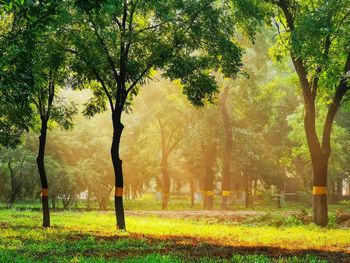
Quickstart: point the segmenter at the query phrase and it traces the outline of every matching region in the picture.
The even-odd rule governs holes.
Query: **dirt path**
[[[125,211],[126,215],[133,216],[153,216],[167,218],[178,218],[199,219],[203,219],[208,220],[212,219],[218,221],[224,221],[238,222],[244,220],[249,217],[253,217],[266,214],[266,212],[260,211],[211,211],[207,210],[193,211],[158,211],[160,210],[154,211],[132,211],[129,210]]]

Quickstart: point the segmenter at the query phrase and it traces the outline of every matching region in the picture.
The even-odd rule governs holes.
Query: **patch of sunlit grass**
[[[74,262],[74,256],[78,262],[83,258],[93,258],[98,261],[118,257],[128,258],[135,260],[139,257],[141,261],[133,261],[131,262],[144,262],[145,256],[149,259],[156,259],[160,257],[165,262],[175,262],[179,259],[171,252],[167,253],[167,247],[176,243],[176,247],[197,246],[201,254],[210,256],[210,248],[206,248],[205,245],[254,247],[263,246],[274,247],[292,250],[315,249],[326,251],[345,251],[350,247],[349,230],[337,229],[322,229],[313,225],[292,227],[282,227],[235,225],[209,224],[200,220],[195,221],[182,219],[131,216],[126,218],[128,232],[116,232],[114,212],[55,212],[51,214],[52,227],[48,229],[41,229],[41,213],[28,211],[20,212],[13,210],[0,211],[0,262],[8,261],[7,256],[16,254],[16,260],[21,262],[21,257],[36,260],[57,260]],[[269,262],[264,255],[256,261],[248,261],[246,257],[242,262]]]

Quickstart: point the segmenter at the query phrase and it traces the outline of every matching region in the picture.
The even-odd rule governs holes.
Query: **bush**
[[[301,209],[301,210],[286,215],[279,212],[270,212],[266,214],[248,219],[248,220],[244,221],[244,224],[252,225],[257,226],[261,225],[268,226],[280,227],[283,226],[297,226],[310,224],[312,222],[312,218],[305,209]]]
[[[338,225],[337,221],[338,217],[336,213],[334,212],[330,212],[328,215],[328,219],[329,219],[328,223],[328,227],[334,228],[338,227]]]

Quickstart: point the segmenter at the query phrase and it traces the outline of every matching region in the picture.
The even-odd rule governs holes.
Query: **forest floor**
[[[162,213],[158,214],[154,212],[128,212],[126,218],[128,232],[116,232],[115,227],[115,220],[113,212],[51,212],[51,219],[52,227],[47,229],[40,228],[41,220],[41,212],[19,211],[12,209],[0,211],[0,262],[245,262],[249,263],[288,262],[350,262],[350,229],[338,227],[330,227],[322,229],[312,224],[287,226],[282,224],[276,226],[266,225],[265,221],[270,215],[250,215],[250,219],[240,222],[229,221],[221,222],[215,217],[215,213],[223,213],[218,211],[214,213],[212,218],[206,217],[198,218],[186,217],[170,216],[179,212],[170,212],[166,218]],[[277,219],[288,223],[289,218],[282,215]],[[205,210],[206,215],[212,213]]]

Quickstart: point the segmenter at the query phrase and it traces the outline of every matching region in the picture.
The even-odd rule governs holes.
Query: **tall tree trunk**
[[[245,196],[245,208],[251,208],[252,203],[251,202],[251,181],[250,177],[247,173],[243,173],[244,180]]]
[[[216,154],[216,147],[214,146],[206,146],[208,147],[203,147],[204,160],[205,170],[204,191],[204,199],[203,208],[207,210],[213,210],[214,208],[214,169],[213,171]]]
[[[121,121],[121,111],[114,110],[112,114],[113,130],[113,136],[111,150],[111,154],[113,165],[115,177],[115,194],[114,199],[116,219],[116,225],[117,229],[122,230],[126,230],[125,221],[123,202],[123,180],[122,161],[119,154],[119,149],[122,132],[124,127]]]
[[[161,164],[161,171],[163,184],[162,182],[163,189],[162,194],[162,210],[164,210],[168,209],[169,198],[170,190],[170,179],[169,175],[168,170],[167,156],[163,156]]]
[[[336,189],[337,187],[336,196],[336,202],[339,203],[337,202],[341,201],[342,197],[343,183],[343,178],[338,178],[337,181],[337,185]]]
[[[162,154],[160,166],[162,178],[162,210],[164,210],[168,209],[168,205],[170,192],[170,179],[168,169],[168,158],[169,152],[167,148],[166,141],[165,128],[161,121],[159,120],[160,133],[161,137],[161,146]]]
[[[313,211],[314,221],[317,225],[324,226],[328,224],[327,186],[328,164],[331,149],[330,144],[330,139],[331,129],[336,112],[340,103],[338,94],[329,108],[323,130],[322,143],[321,144],[316,131],[316,117],[315,102],[318,85],[318,79],[316,76],[312,83],[308,81],[306,68],[305,68],[301,59],[299,58],[296,59],[292,57],[295,69],[298,75],[304,98],[304,107],[305,111],[304,122],[304,128],[307,140],[308,148],[310,153],[313,176]]]
[[[190,181],[190,192],[191,204],[191,208],[195,207],[194,206],[195,200],[195,182],[194,178],[191,178]]]
[[[10,195],[8,199],[8,207],[12,207],[14,203],[20,192],[21,188],[21,182],[17,182],[15,175],[10,162],[8,162],[8,168],[10,173],[11,185],[11,190]]]
[[[334,180],[332,180],[331,183],[331,190],[332,188],[331,197],[332,197],[331,200],[332,204],[335,204],[336,202],[336,184]]]
[[[258,179],[256,179],[252,182],[254,182],[253,193],[252,195],[254,200],[257,200],[257,191]]]
[[[55,210],[56,208],[56,198],[57,197],[53,196],[51,198],[52,205],[52,209]]]
[[[221,189],[222,194],[222,198],[221,209],[227,210],[229,205],[229,201],[231,186],[230,170],[231,158],[233,140],[232,135],[232,129],[230,120],[228,112],[226,106],[226,101],[228,97],[228,90],[229,92],[228,86],[226,86],[223,93],[222,98],[220,102],[220,107],[223,120],[226,137],[225,147],[224,152],[223,169]]]
[[[249,188],[250,202],[250,207],[253,208],[253,192],[252,188],[253,189],[252,187],[253,183],[251,182],[253,182],[251,178],[252,177],[248,177],[250,178],[249,184]]]
[[[49,208],[48,191],[48,183],[46,174],[44,161],[45,155],[46,140],[47,134],[47,123],[48,121],[44,118],[42,118],[41,123],[41,130],[39,138],[39,149],[36,161],[39,173],[41,184],[42,189],[41,194],[42,205],[43,215],[43,227],[50,227],[50,213]]]
[[[314,159],[313,164],[313,206],[314,222],[321,226],[326,226],[328,223],[328,215],[327,192],[327,184],[328,162],[329,157],[324,155],[325,154],[320,154],[320,157]]]
[[[91,209],[91,196],[90,191],[91,190],[87,189],[87,199],[86,208],[89,212]]]
[[[127,200],[131,200],[131,183],[129,183],[128,185],[127,183],[125,197]]]

